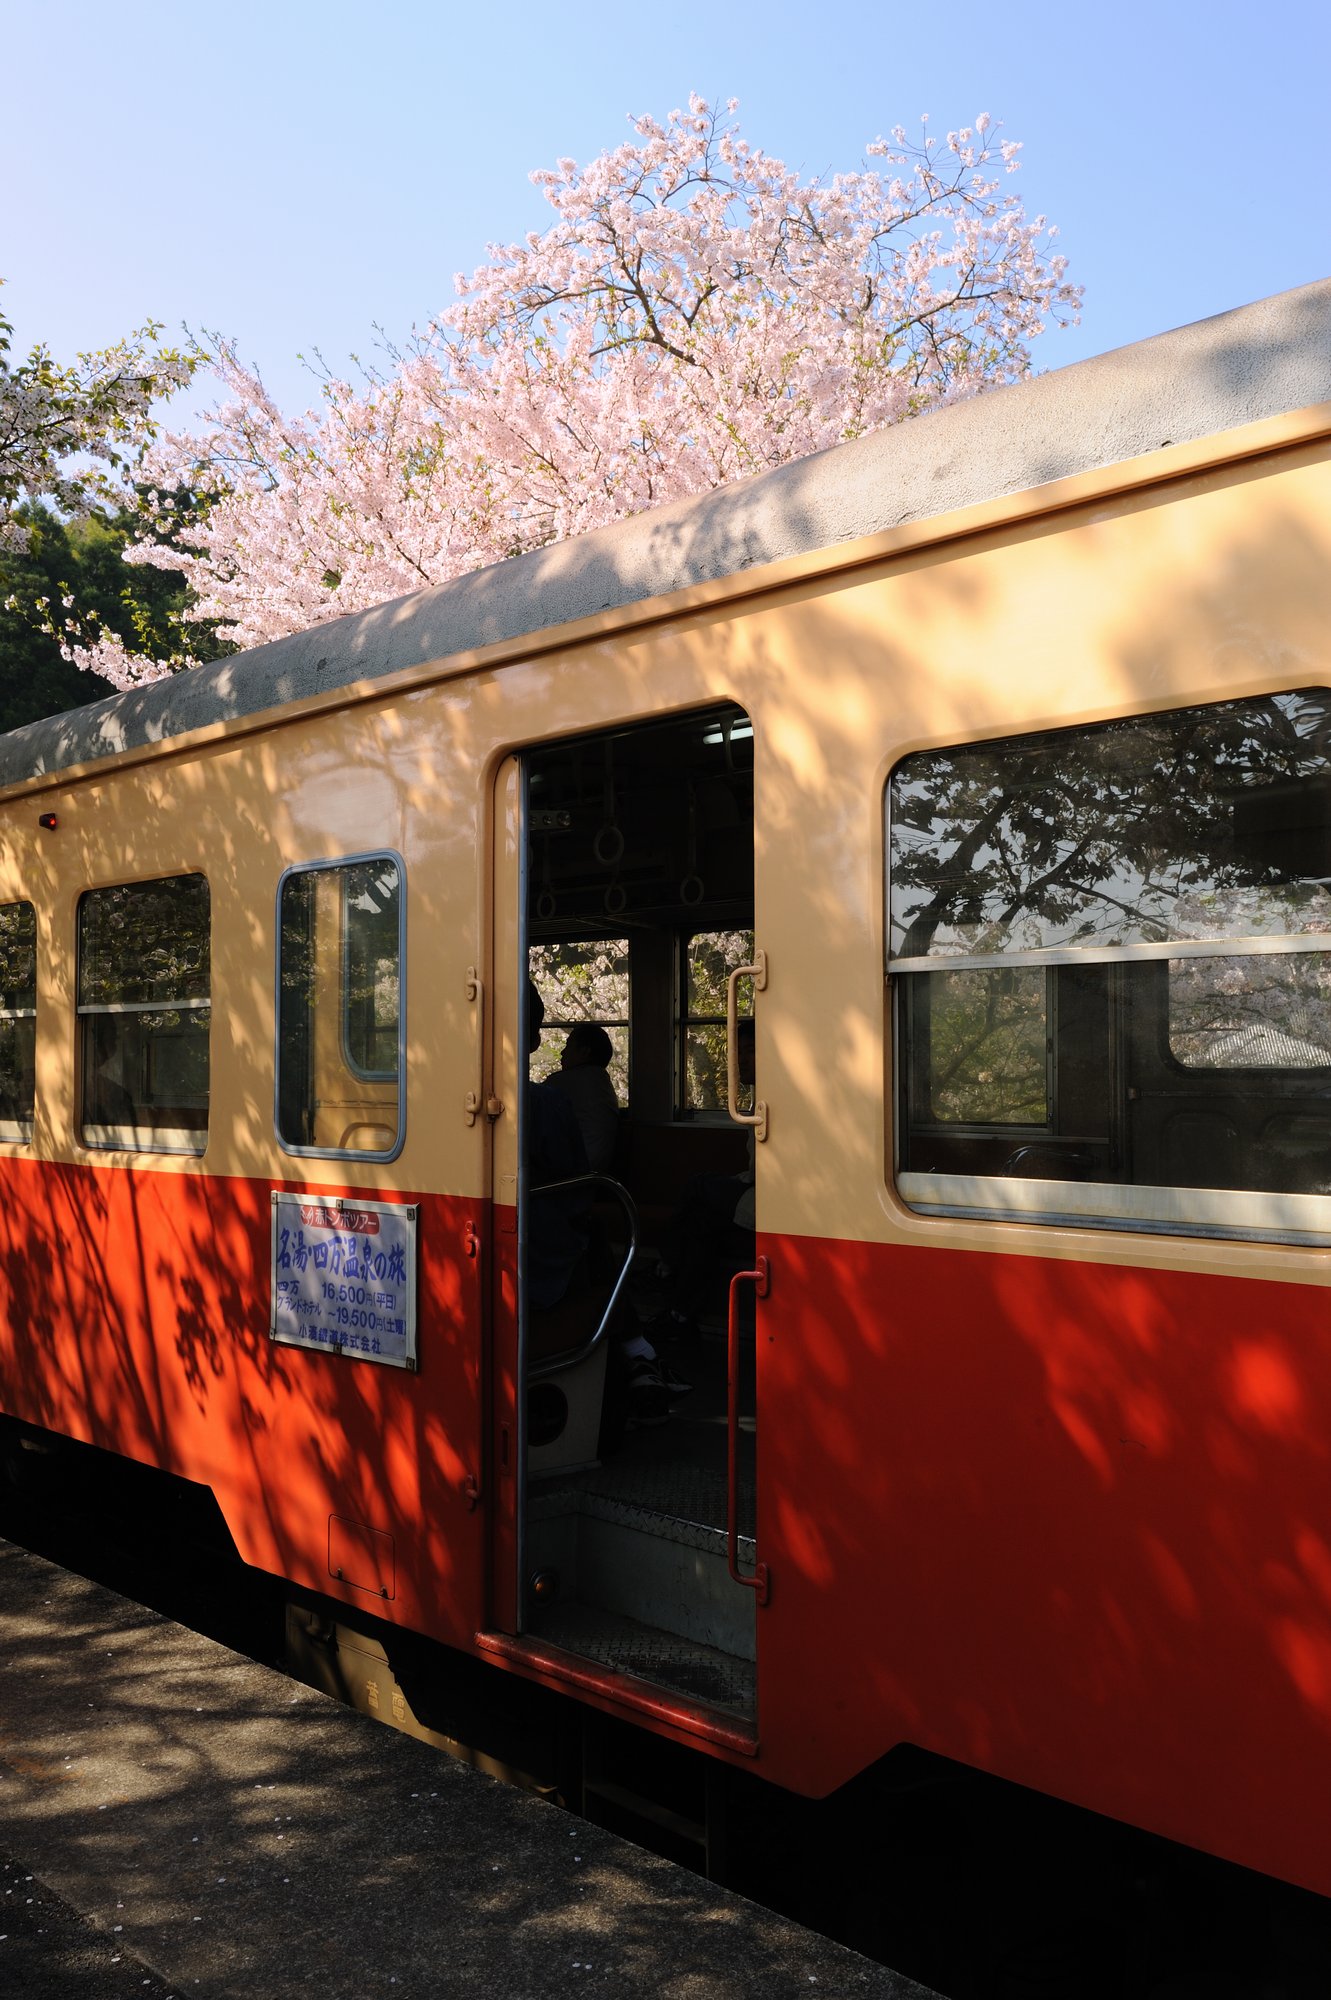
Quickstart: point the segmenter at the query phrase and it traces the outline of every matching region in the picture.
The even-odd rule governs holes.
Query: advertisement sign
[[[414,1205],[381,1203],[272,1192],[271,1335],[273,1340],[414,1370],[416,1363],[416,1265],[417,1209]]]

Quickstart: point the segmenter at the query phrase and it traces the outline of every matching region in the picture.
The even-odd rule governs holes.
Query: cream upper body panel
[[[1141,1265],[1230,1271],[1323,1283],[1331,1277],[1331,1254],[1323,1250],[998,1221],[947,1220],[910,1213],[892,1191],[891,1030],[885,983],[884,791],[893,765],[910,751],[1329,682],[1331,667],[1331,460],[1320,448],[1226,472],[1021,532],[979,540],[944,562],[903,563],[840,594],[831,608],[808,604],[754,637],[782,694],[758,707],[757,932],[769,956],[769,988],[760,1008],[759,1071],[774,1123],[758,1204],[763,1229]]]

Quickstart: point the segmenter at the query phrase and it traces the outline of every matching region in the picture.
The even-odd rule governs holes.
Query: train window
[[[209,1096],[210,983],[210,893],[203,875],[189,874],[86,892],[79,900],[77,998],[81,1087],[81,1132],[84,1144],[158,1151],[203,1151],[207,1140]]]
[[[403,1141],[404,1098],[401,1088],[405,1024],[401,988],[405,935],[402,863],[396,855],[385,853],[288,869],[278,890],[276,1128],[286,1151],[323,1156],[395,1157]]]
[[[0,1142],[29,1143],[32,1137],[35,1099],[36,937],[35,908],[29,901],[0,905]]]
[[[928,1210],[1331,1242],[1331,693],[1315,689],[910,756],[894,772],[888,795],[889,914],[898,1042],[898,1183],[907,1201]]]
[[[724,1111],[726,1106],[726,1015],[728,978],[733,969],[753,962],[754,933],[751,929],[696,932],[682,939],[680,989],[681,1005],[677,1020],[681,1109],[687,1114]],[[741,1014],[752,1013],[752,983],[740,982],[737,1005]]]
[[[534,1081],[543,1081],[558,1070],[568,1030],[581,1021],[602,1027],[609,1036],[612,1050],[609,1072],[620,1106],[627,1106],[629,1077],[629,941],[626,937],[536,944],[531,947],[529,969],[546,1009],[539,1048],[531,1058],[530,1075]]]

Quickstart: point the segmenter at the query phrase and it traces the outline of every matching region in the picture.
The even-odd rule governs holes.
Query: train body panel
[[[1323,839],[1321,708],[1331,616],[1331,356],[1318,408],[1224,407],[1246,430],[1187,430],[1127,465],[1048,451],[1048,475],[972,491],[948,460],[946,522],[843,514],[845,546],[824,549],[790,479],[762,489],[793,517],[748,553],[725,501],[518,562],[523,604],[551,583],[549,630],[523,628],[497,572],[208,670],[172,715],[159,691],[9,739],[0,849],[0,1096],[0,1412],[209,1485],[245,1561],[454,1648],[504,1648],[504,1661],[820,1795],[908,1741],[1331,1893],[1321,1818],[1331,1767],[1331,1119],[1322,1082]],[[767,1274],[731,1341],[746,1370],[744,1425],[696,1425],[692,1494],[730,1492],[725,1519],[677,1507],[667,1551],[586,1460],[544,1464],[530,1392],[544,1378],[530,1260],[542,1193],[532,1175],[527,977],[565,952],[576,1003],[622,1038],[620,1172],[661,1239],[694,1171],[736,1179],[724,1104],[737,1079],[739,1024],[692,982],[708,952],[754,994],[756,1248]],[[1022,840],[1067,776],[1167,754],[1194,713],[1180,758],[1237,774],[1196,802],[1197,854],[1157,873],[1200,907],[1103,944],[1048,942],[1067,910],[1045,895],[1048,935],[1000,950],[975,916],[949,971],[938,919],[906,953],[889,925],[889,816],[944,794],[977,881],[984,852],[975,747],[1023,777]],[[274,1196],[415,1210],[413,1367],[274,1340]],[[731,1693],[663,1698],[650,1673],[544,1619],[536,1590],[564,1571],[667,1576],[698,1671],[731,1662]],[[1271,937],[1304,986],[1262,1060],[1189,1056],[1186,966],[1247,964]],[[1003,1021],[1003,1055],[953,1082],[973,992]],[[142,885],[197,912],[195,959],[133,897]],[[1298,904],[1263,906],[1226,955],[1226,895],[1264,893],[1274,879]],[[1090,838],[1056,837],[1046,873],[1112,846],[1107,805]],[[1045,892],[1015,864],[1007,864],[1015,923]],[[1287,309],[1328,348],[1324,291]],[[1142,901],[1156,865],[1136,847],[1126,879]],[[927,875],[941,910],[958,862]],[[964,440],[963,412],[923,439]],[[712,537],[694,562],[681,521]],[[827,464],[805,475],[830,507]]]
[[[463,1200],[422,1197],[419,1345],[430,1361],[419,1373],[340,1365],[336,1357],[276,1344],[269,1338],[270,1182],[26,1164],[8,1182],[2,1227],[10,1316],[0,1347],[0,1398],[8,1415],[210,1486],[242,1559],[308,1590],[329,1593],[456,1646],[471,1644],[483,1598],[484,1530],[476,1505],[481,1465],[480,1294],[485,1207]],[[357,1191],[332,1185],[324,1196]]]
[[[785,1783],[810,1789],[840,1781],[899,1741],[909,1741],[1327,1892],[1324,1828],[1331,1736],[1328,1400],[1331,1388],[1322,1288],[892,1246],[764,1237],[774,1273],[761,1331],[760,1537],[773,1588],[761,1627],[762,1737],[780,1750]]]
[[[904,1740],[1312,1885],[1331,1751],[1330,1377],[1320,1288],[764,1234],[774,1279],[761,1324],[759,1533],[773,1592],[759,1619],[759,1768],[790,1788],[822,1795]],[[7,1190],[3,1256],[15,1322],[0,1352],[0,1396],[9,1415],[210,1485],[245,1561],[447,1644],[468,1649],[488,1619],[480,1322],[485,1212],[473,1203],[424,1200],[420,1373],[362,1369],[268,1340],[269,1183],[87,1172],[33,1166]],[[383,1538],[389,1567],[336,1578],[336,1552]]]

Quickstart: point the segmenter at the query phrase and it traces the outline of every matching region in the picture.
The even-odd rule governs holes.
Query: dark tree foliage
[[[90,643],[103,631],[115,632],[137,650],[163,659],[186,649],[197,660],[212,660],[236,649],[218,639],[212,626],[182,622],[189,600],[184,578],[177,572],[123,562],[125,545],[143,536],[144,520],[134,508],[64,520],[41,506],[20,508],[15,517],[28,531],[26,549],[0,551],[0,731],[100,700],[114,691],[100,675],[82,671],[63,656],[56,633],[70,628],[79,639]],[[189,496],[182,496],[181,508],[188,512]]]
[[[23,510],[32,537],[27,550],[0,552],[0,730],[7,731],[32,721],[95,701],[112,691],[99,676],[81,671],[63,657],[55,639],[42,627],[42,600],[58,605],[65,586],[76,574],[77,562],[64,526],[42,510]]]

